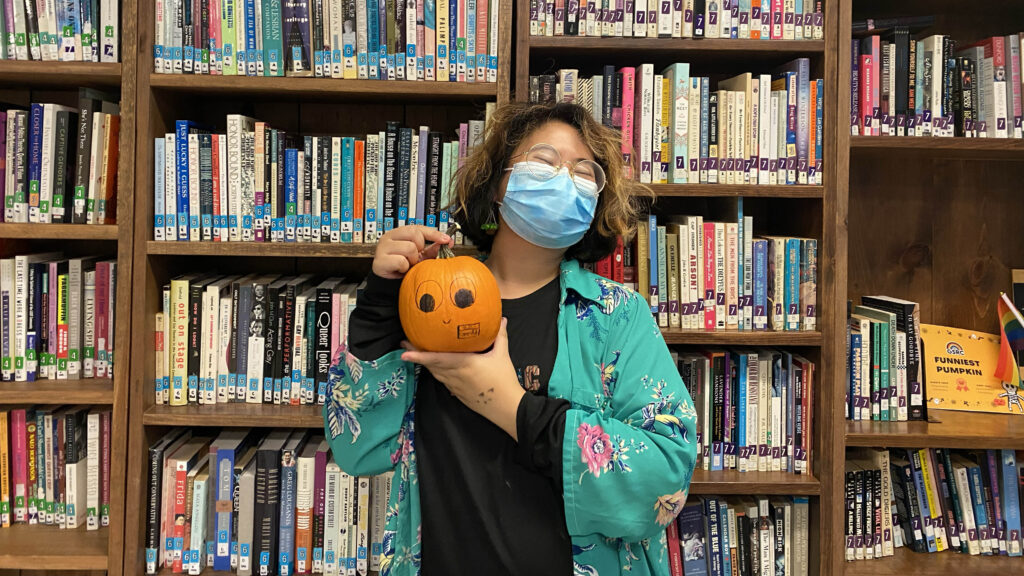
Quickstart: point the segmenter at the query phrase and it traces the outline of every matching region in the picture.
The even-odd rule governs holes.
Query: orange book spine
[[[104,143],[105,147],[104,156],[104,163],[105,173],[103,177],[103,187],[101,191],[101,197],[103,208],[100,213],[99,224],[114,224],[116,220],[116,200],[119,142],[119,115],[110,115],[105,125]]]
[[[365,141],[361,140],[354,141],[354,169],[353,192],[353,216],[354,220],[353,233],[353,242],[358,244],[363,242],[363,236],[364,224],[363,217],[364,213],[365,181]]]

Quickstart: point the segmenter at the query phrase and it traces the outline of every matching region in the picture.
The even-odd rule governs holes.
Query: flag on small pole
[[[1021,383],[1019,368],[1014,353],[1024,349],[1024,319],[1005,293],[1001,293],[997,306],[1000,321],[1001,343],[995,374],[1001,381],[1020,387]]]

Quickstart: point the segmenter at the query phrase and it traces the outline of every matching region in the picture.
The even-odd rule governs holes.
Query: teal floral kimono
[[[615,574],[669,575],[665,528],[679,514],[686,499],[696,456],[695,409],[647,303],[634,291],[582,269],[576,260],[563,261],[560,273],[560,309],[556,323],[560,340],[549,384],[549,395],[572,403],[566,414],[562,456],[564,513],[572,545],[575,576],[607,576]],[[381,575],[411,576],[420,574],[420,518],[414,421],[416,374],[421,367],[400,360],[401,350],[395,350],[373,361],[362,361],[341,350],[331,367],[324,414],[325,428],[335,459],[345,472],[360,477],[395,471],[388,505],[381,563]]]

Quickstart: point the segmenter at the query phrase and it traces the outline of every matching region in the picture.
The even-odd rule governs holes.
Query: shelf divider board
[[[119,90],[122,80],[122,70],[127,68],[124,63],[51,62],[2,60],[0,64],[0,84],[22,87],[48,87],[63,88],[83,86],[96,86]],[[122,51],[122,60],[127,60],[127,56]]]
[[[297,243],[213,242],[173,242],[145,240],[146,252],[151,255],[182,256],[248,257],[329,258],[358,258],[369,259],[373,258],[376,250],[376,244]],[[475,248],[467,246],[456,246],[454,252],[458,255],[472,255],[478,253]]]
[[[777,56],[781,59],[791,56],[820,55],[824,53],[826,44],[824,40],[800,40],[786,41],[780,40],[762,41],[742,39],[650,38],[586,37],[554,36],[529,36],[527,28],[527,35],[530,52],[541,52],[600,55],[608,52],[627,51],[638,55],[661,54],[677,54],[682,61],[693,55],[708,56],[735,54],[749,55],[753,53],[764,55]]]
[[[947,551],[939,553],[916,553],[905,547],[895,549],[893,557],[845,563],[845,576],[904,576],[916,574],[938,575],[1001,576],[1020,573],[1023,560],[1019,557],[997,556],[974,556]]]
[[[663,336],[667,344],[719,345],[728,346],[820,346],[823,341],[823,333],[816,331],[754,331],[718,330],[712,331],[696,330],[662,329]]]
[[[658,198],[676,197],[731,197],[768,198],[797,198],[820,199],[824,197],[825,191],[824,186],[809,186],[805,185],[787,186],[783,185],[779,186],[711,184],[651,184],[650,188]]]
[[[62,380],[41,379],[33,382],[5,382],[0,385],[0,404],[49,404],[53,405],[64,404],[114,405],[114,381],[110,379],[96,379]]]
[[[846,446],[902,448],[1005,449],[1024,449],[1024,416],[1017,414],[999,414],[934,410],[929,410],[928,421],[893,422],[851,421],[846,422]]]
[[[470,100],[496,97],[498,83],[432,82],[366,80],[343,80],[324,78],[264,77],[163,74],[150,74],[150,86],[155,89],[232,97],[247,96],[289,97],[328,98],[332,99],[345,98],[378,101],[382,99],[393,101]]]
[[[903,137],[881,136],[849,136],[851,154],[898,154],[908,156],[925,156],[929,158],[980,158],[989,159],[1024,160],[1024,140],[1016,139],[945,137]]]
[[[0,223],[0,238],[11,239],[81,240],[118,240],[119,234],[118,225],[49,224]]]
[[[323,429],[322,406],[314,405],[292,406],[264,404],[229,403],[206,406],[189,405],[181,406],[155,405],[148,408],[143,418],[143,423],[148,426],[187,426],[202,425],[222,427],[253,427],[257,428],[284,427]]]
[[[821,485],[819,480],[809,475],[794,474],[783,472],[741,472],[734,470],[711,471],[695,470],[690,485],[690,494],[727,495],[802,495],[815,496],[820,493]]]
[[[0,529],[0,570],[40,570],[113,571],[115,567],[120,565],[119,557],[108,565],[108,542],[113,534],[113,528],[102,528],[91,532],[83,527],[72,530],[61,530],[54,526],[17,524],[10,527]]]

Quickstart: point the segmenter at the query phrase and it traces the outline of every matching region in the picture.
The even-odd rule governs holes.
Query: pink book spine
[[[704,283],[705,287],[704,304],[704,322],[706,330],[715,330],[716,314],[715,308],[716,298],[715,290],[716,282],[715,275],[716,271],[715,260],[715,226],[713,222],[704,222],[703,226],[704,230],[703,236],[704,248]]]
[[[217,242],[224,240],[221,236],[221,228],[219,224],[221,211],[220,192],[220,181],[219,174],[220,162],[219,157],[220,139],[218,134],[211,134],[211,153],[212,193],[213,213],[212,240]]]
[[[1022,116],[1021,87],[1021,72],[1020,49],[1019,41],[1013,42],[1010,37],[1007,37],[1005,42],[1008,49],[1013,45],[1017,46],[1017,56],[1015,59],[1011,51],[1009,64],[1010,72],[1010,81],[1012,85],[1013,101],[1013,114],[1015,123]],[[1016,123],[1013,128],[1020,128]]]
[[[331,327],[330,342],[331,358],[333,358],[338,349],[339,343],[341,342],[340,335],[342,326],[344,322],[341,316],[341,302],[342,294],[333,291],[331,298],[331,316],[332,320]]]
[[[50,356],[50,364],[48,372],[48,377],[52,379],[56,378],[57,327],[57,274],[58,266],[56,261],[49,263],[49,288],[48,299],[49,311],[47,331],[48,337],[47,351]]]
[[[254,202],[254,209],[257,215],[263,216],[254,218],[254,241],[259,242],[266,241],[266,233],[264,225],[267,216],[263,211],[265,194],[268,192],[264,190],[265,183],[263,179],[254,178],[253,192]],[[264,160],[266,149],[266,124],[263,122],[256,122],[254,132],[254,157],[257,162]]]
[[[106,356],[108,329],[109,287],[109,263],[100,261],[96,265],[96,286],[95,295],[96,299],[95,310],[95,336],[96,342],[95,349],[97,358],[95,358],[96,378],[108,378]]]
[[[873,112],[874,104],[872,96],[873,92],[873,85],[875,81],[872,70],[873,56],[869,54],[863,54],[861,58],[860,74],[861,104],[862,113],[861,124],[863,135],[873,135]]]
[[[771,19],[770,38],[774,40],[783,38],[783,26],[784,4],[784,0],[771,0]]]
[[[209,2],[210,17],[209,18],[209,29],[210,73],[218,75],[222,74],[222,64],[223,60],[221,36],[221,2]]]
[[[621,150],[626,169],[625,174],[627,178],[633,178],[634,151],[632,147],[634,126],[635,68],[631,67],[625,67],[618,70],[622,77],[622,131]]]
[[[468,151],[468,123],[460,123],[459,128],[459,151],[458,166],[460,169],[463,165]]]
[[[425,23],[424,0],[417,0],[416,5],[416,39],[417,61],[416,79],[423,80],[426,78],[425,73],[426,37]]]
[[[477,0],[476,37],[476,52],[477,56],[476,69],[476,82],[484,82],[486,79],[486,74],[488,47],[488,26],[489,22],[488,15],[488,0]],[[575,6],[571,0],[567,2],[567,6]]]
[[[102,526],[108,526],[110,519],[110,455],[111,433],[111,411],[106,411],[101,413],[100,418],[100,517]]]
[[[468,18],[463,16],[467,14],[467,4],[466,0],[458,0],[457,15],[458,13],[458,34],[457,38],[463,39],[467,39],[467,24]],[[467,66],[464,57],[459,60],[457,68],[457,73],[456,80],[459,82],[467,82]],[[465,51],[461,49],[460,53]]]
[[[26,411],[21,409],[11,411],[10,429],[13,467],[12,471],[14,510],[14,523],[27,522],[27,481],[28,473],[27,464]]]

